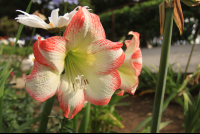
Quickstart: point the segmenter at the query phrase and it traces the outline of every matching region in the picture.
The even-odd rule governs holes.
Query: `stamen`
[[[49,25],[53,27],[52,21],[51,23],[50,21]]]
[[[87,84],[89,84],[89,81],[86,79]]]

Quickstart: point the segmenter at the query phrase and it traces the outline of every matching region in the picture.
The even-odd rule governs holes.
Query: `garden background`
[[[162,39],[159,42],[160,33],[159,4],[164,0],[86,0],[79,0],[78,4],[72,3],[67,3],[67,12],[69,12],[79,5],[82,6],[89,6],[90,11],[98,15],[105,30],[107,39],[114,41],[124,42],[124,40],[131,39],[131,36],[126,34],[131,30],[140,33],[140,45],[144,62],[142,71],[139,77],[139,85],[134,96],[126,94],[125,96],[121,97],[114,95],[110,103],[105,106],[92,106],[88,129],[87,132],[114,132],[112,130],[119,132],[149,132],[151,121],[145,120],[151,117],[158,72],[160,53],[161,53]],[[200,121],[198,118],[187,128],[187,119],[191,116],[193,111],[199,118],[199,110],[194,111],[199,108],[200,102],[198,96],[200,87],[199,80],[199,74],[190,79],[189,75],[196,73],[196,69],[200,62],[199,47],[200,11],[199,6],[191,7],[181,4],[184,18],[184,28],[182,36],[174,21],[172,37],[172,46],[171,51],[175,54],[181,53],[182,54],[171,58],[176,60],[170,61],[167,78],[165,98],[167,98],[176,91],[181,89],[183,94],[177,94],[170,101],[169,105],[164,112],[162,118],[161,132],[200,132],[198,124]],[[44,103],[37,102],[28,95],[24,87],[24,80],[26,75],[30,74],[32,68],[31,64],[28,60],[28,55],[32,54],[32,46],[34,42],[39,35],[45,38],[55,35],[43,29],[36,29],[24,26],[21,35],[19,39],[25,41],[22,47],[16,45],[9,67],[12,71],[6,81],[3,102],[3,127],[8,132],[36,132],[38,124],[40,112]],[[1,59],[0,68],[2,73],[13,47],[11,40],[7,44],[1,40],[11,37],[16,37],[20,24],[14,20],[18,15],[17,9],[25,11],[30,1],[17,0],[10,2],[4,0],[0,0],[0,30],[1,44],[0,49]],[[47,132],[58,132],[62,121],[62,111],[57,101],[55,101],[48,126]],[[52,9],[58,8],[51,0],[34,0],[29,13],[33,13],[37,10],[46,16],[50,15]],[[78,125],[75,125],[74,120],[69,120],[65,131],[73,132],[75,130],[81,132],[79,125],[86,109],[84,108],[77,117]],[[191,65],[185,75],[185,70],[191,49],[194,44],[196,44],[191,62]],[[59,4],[59,14],[64,15],[65,2]],[[185,106],[188,101],[188,108],[187,110]],[[123,49],[126,50],[125,43]],[[180,62],[184,63],[180,67]],[[190,114],[187,113],[190,108]]]

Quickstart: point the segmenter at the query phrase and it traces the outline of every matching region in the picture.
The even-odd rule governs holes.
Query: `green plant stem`
[[[64,5],[64,15],[67,11],[67,2],[65,2]]]
[[[151,129],[151,133],[157,133],[159,132],[159,128],[161,117],[162,112],[163,104],[165,90],[167,71],[168,65],[168,61],[170,49],[172,32],[173,22],[173,8],[166,8],[165,21],[163,37],[163,42],[161,55],[159,71],[157,84],[156,89],[155,99],[154,102],[152,120]]]
[[[90,116],[90,111],[91,103],[88,102],[86,108],[85,113],[84,114],[80,125],[79,130],[78,132],[81,133],[87,133],[87,130]]]
[[[3,90],[4,89],[5,81],[1,82],[1,86],[0,86],[0,133],[2,133],[2,115],[3,115],[3,94],[4,94],[4,90]],[[1,80],[2,81],[2,80]]]
[[[60,131],[61,134],[63,130],[63,128],[67,120],[65,117],[64,115],[64,117]]]
[[[78,118],[78,114],[74,116],[73,121],[73,128],[76,132],[77,128]]]
[[[38,129],[38,131],[36,132],[41,133],[45,133],[46,131],[49,118],[48,116],[50,115],[53,105],[55,98],[55,94],[54,96],[50,98],[47,100],[46,101],[43,108],[41,116],[40,123]]]
[[[189,58],[187,64],[184,75],[183,80],[186,78],[187,72],[190,62],[193,52],[194,48],[196,44],[196,41],[194,39],[194,43],[191,50]]]

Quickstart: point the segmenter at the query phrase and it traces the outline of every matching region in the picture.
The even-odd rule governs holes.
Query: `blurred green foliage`
[[[125,6],[121,8],[113,10],[114,14],[114,24],[112,21],[112,11],[107,12],[99,15],[101,19],[102,24],[104,28],[108,39],[112,39],[112,40],[116,41],[126,34],[130,31],[136,31],[140,33],[141,47],[146,46],[148,41],[152,40],[155,37],[160,37],[160,32],[159,11],[159,5],[163,0],[150,0],[142,3],[138,3],[133,5],[134,6]],[[178,29],[177,26],[174,26],[173,31],[172,38],[172,42],[175,42],[179,40],[192,40],[189,38],[192,33],[193,27],[194,24],[198,22],[199,18],[200,9],[199,6],[195,7],[188,7],[186,6],[182,3],[184,18],[189,18],[189,22],[185,22],[185,26],[184,31],[182,36],[181,37]],[[190,18],[194,18],[194,20],[190,20]],[[113,24],[114,26],[114,31],[112,28]],[[196,31],[198,30],[193,29]]]
[[[32,46],[28,46],[24,47],[16,47],[14,51],[14,54],[22,56],[27,56],[27,54],[32,54],[33,53]],[[9,45],[4,45],[3,50],[3,56],[5,54],[6,55],[10,55],[13,48],[13,46]]]
[[[146,47],[148,43],[153,45],[158,45],[156,44],[152,44],[153,37],[160,38],[159,8],[159,4],[164,0],[142,0],[138,2],[131,0],[117,0],[119,1],[113,0],[85,0],[83,1],[79,0],[79,4],[75,5],[76,4],[71,5],[67,2],[67,12],[69,12],[79,5],[81,6],[89,6],[91,12],[93,12],[99,15],[102,24],[105,30],[107,38],[113,41],[117,41],[126,34],[130,31],[135,31],[140,33],[141,47]],[[28,4],[29,1],[24,1],[23,3],[19,0],[14,1],[9,3],[4,0],[0,0],[0,5],[7,5],[5,6],[1,6],[0,11],[0,19],[1,17],[0,26],[0,37],[5,35],[10,36],[15,36],[17,31],[18,26],[15,20],[12,20],[20,13],[15,11],[16,9],[24,10]],[[199,21],[200,17],[200,10],[199,6],[195,7],[189,7],[182,3],[181,2],[184,16],[185,19],[189,20],[185,22],[185,26],[184,31],[181,37],[177,26],[173,26],[172,43],[174,43],[179,40],[184,40],[191,41],[193,37],[197,34],[198,29],[200,29]],[[53,5],[51,0],[42,0],[40,4],[36,2],[33,3],[31,8],[30,13],[32,13],[37,10],[43,14],[47,17],[51,15],[51,11],[48,6],[51,5],[51,8],[59,8]],[[29,36],[31,32],[32,28],[25,26],[25,27],[22,33],[22,37]],[[43,29],[36,29],[36,33],[39,33],[41,36],[48,35],[52,36],[52,34],[47,31]],[[66,3],[61,3],[59,7],[60,11],[59,14],[62,15],[64,14],[64,8]],[[194,30],[193,33],[195,35],[192,35],[192,30]]]

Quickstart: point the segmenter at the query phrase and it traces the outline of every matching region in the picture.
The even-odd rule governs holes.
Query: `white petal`
[[[59,9],[56,9],[52,11],[51,14],[51,18],[50,18],[53,25],[53,27],[58,27],[58,15]]]
[[[15,10],[23,13],[26,15],[17,15],[19,16],[15,18],[17,21],[25,25],[32,27],[41,28],[46,29],[52,27],[45,22],[39,17],[35,15],[32,15],[20,10]]]
[[[59,16],[58,23],[58,25],[59,27],[66,26],[69,24],[69,17]]]
[[[60,105],[60,106],[65,113],[64,115],[66,118],[70,118],[71,119],[81,110],[83,106],[85,101],[84,94],[83,90],[80,89],[76,91],[72,90],[69,89],[69,78],[68,80],[67,75],[63,75],[62,78],[62,83],[60,89],[58,91],[58,98]]]
[[[33,69],[30,75],[29,74],[26,78],[25,84],[26,82],[26,89],[30,96],[34,99],[38,101],[44,101],[48,99],[54,95],[56,93],[60,83],[60,75],[55,71],[48,67],[44,66],[40,64],[35,60]]]

